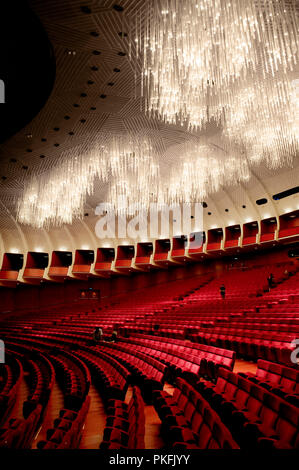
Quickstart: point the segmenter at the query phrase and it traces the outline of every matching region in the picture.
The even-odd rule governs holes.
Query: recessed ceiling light
[[[113,9],[117,11],[118,12],[123,12],[124,10],[125,9],[121,6],[117,4],[114,4],[113,7]]]
[[[91,14],[92,11],[91,10],[88,6],[85,5],[80,7],[81,12],[85,13],[86,14]]]
[[[208,211],[208,215],[211,215],[213,213],[209,212]]]
[[[246,206],[247,205],[242,205],[242,209],[243,207],[245,210]]]
[[[228,210],[226,207],[225,212],[229,212],[229,208]]]
[[[268,202],[266,198],[262,198],[258,200],[256,200],[256,204],[259,205],[263,205],[267,203]]]

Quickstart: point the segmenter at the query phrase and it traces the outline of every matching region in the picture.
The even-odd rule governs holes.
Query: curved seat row
[[[238,449],[239,447],[232,437],[229,431],[216,413],[209,404],[189,383],[179,377],[177,380],[177,387],[172,396],[164,391],[158,391],[154,392],[154,403],[162,423],[162,433],[164,438],[168,445],[176,448],[197,449]]]
[[[233,435],[243,447],[252,448],[256,446],[271,446],[274,448],[299,448],[299,407],[294,406],[265,388],[242,376],[231,372],[224,369],[220,369],[218,378],[215,385],[204,381],[198,383],[196,387],[198,391],[202,394],[219,414],[224,423],[226,423]]]
[[[144,441],[145,435],[145,419],[144,404],[139,387],[134,386],[131,401],[127,404],[120,400],[109,400],[107,413],[106,424],[103,436],[103,440],[100,446],[101,449],[144,449],[145,445]]]
[[[239,374],[257,384],[267,389],[271,392],[280,396],[294,405],[299,407],[299,371],[298,369],[286,367],[278,364],[259,359],[257,362],[257,369],[255,374],[248,372],[247,373],[239,372]]]

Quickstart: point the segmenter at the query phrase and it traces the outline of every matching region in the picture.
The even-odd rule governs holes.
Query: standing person
[[[98,327],[96,327],[93,333],[93,339],[95,342],[96,343],[100,342],[102,339],[103,332],[102,328]]]
[[[220,287],[220,294],[223,300],[225,299],[225,297],[226,289],[224,284],[223,283]]]
[[[287,278],[289,278],[289,273],[287,269],[285,269],[284,273],[284,277]]]
[[[269,288],[270,290],[273,286],[273,281],[274,277],[272,273],[271,272],[267,279]]]

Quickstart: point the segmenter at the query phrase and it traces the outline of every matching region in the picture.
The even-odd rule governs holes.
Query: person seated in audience
[[[220,287],[220,294],[223,300],[225,299],[225,297],[226,289],[224,284],[223,283]]]
[[[97,343],[101,341],[102,339],[103,332],[102,328],[98,327],[96,327],[93,333],[93,339],[95,343]]]
[[[110,338],[110,342],[115,342],[117,341],[117,337],[118,333],[116,329],[114,330],[113,331]]]

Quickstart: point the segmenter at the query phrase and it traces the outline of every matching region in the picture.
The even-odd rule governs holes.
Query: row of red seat
[[[12,448],[30,448],[34,436],[43,418],[54,382],[55,375],[53,366],[47,358],[42,354],[28,347],[8,342],[7,345],[9,353],[14,355],[22,365],[23,369],[26,373],[25,378],[27,382],[29,390],[29,394],[23,404],[23,418],[9,417],[0,430],[0,446]]]
[[[120,334],[124,336],[128,336],[132,333],[149,333],[153,331],[151,326],[131,325],[127,325],[120,328],[119,329]],[[159,329],[159,334],[166,337],[178,339],[184,339],[186,335],[185,334],[185,329],[183,328],[174,327],[164,328],[163,327]]]
[[[1,378],[0,385],[0,425],[4,423],[6,418],[9,414],[11,410],[15,403],[18,390],[23,377],[23,370],[22,366],[20,362],[16,357],[16,356],[9,352],[6,347],[6,364],[0,364],[0,374]]]
[[[162,434],[167,444],[176,448],[211,449],[235,449],[240,448],[233,439],[229,431],[209,404],[189,383],[179,377],[177,380],[177,386],[172,396],[164,391],[158,391],[154,392],[154,403],[162,423]]]
[[[84,341],[82,344],[81,341],[68,339],[68,335],[60,335],[54,334],[26,332],[26,336],[22,335],[14,337],[15,342],[17,340],[23,343],[33,344],[37,347],[52,351],[56,351],[56,356],[52,359],[54,363],[59,354],[70,355],[71,353],[66,351],[69,348],[75,349],[75,356],[88,366],[92,372],[95,385],[100,389],[104,399],[111,397],[121,398],[125,392],[125,390],[128,385],[129,371],[111,357],[103,352],[93,347],[87,346]],[[60,384],[65,392],[66,400],[65,406],[72,408],[79,406],[87,393],[90,381],[90,376],[87,378],[77,368],[77,374],[74,376],[71,369],[71,376],[69,381]],[[64,380],[65,376],[62,369],[63,365],[62,363],[60,368],[57,372],[57,378]],[[63,351],[56,347],[64,345]],[[72,357],[73,362],[76,357]]]
[[[259,359],[257,362],[257,368],[255,374],[248,372],[247,373],[239,372],[240,375],[266,388],[273,393],[278,395],[298,407],[299,407],[299,370]]]
[[[37,445],[38,449],[75,449],[79,447],[80,441],[82,436],[83,428],[90,405],[90,398],[88,395],[82,404],[81,408],[77,412],[71,409],[64,409],[60,410],[59,416],[60,417],[54,420],[53,428],[48,429],[46,433],[46,440],[39,441]]]
[[[190,335],[190,339],[197,342],[205,344],[212,345],[233,350],[241,357],[251,360],[255,360],[258,358],[262,358],[274,362],[291,365],[290,358],[291,353],[293,350],[291,343],[295,336],[290,334],[288,339],[285,335],[264,332],[260,333],[253,330],[232,329],[220,328],[216,333],[215,329],[206,329],[204,332]]]
[[[30,413],[26,419],[24,418],[22,419],[10,418],[6,423],[0,430],[0,448],[21,449],[27,449],[31,447],[31,444],[37,429],[42,413],[42,405],[37,405],[35,409]]]
[[[109,398],[123,399],[127,390],[130,377],[130,371],[122,365],[119,361],[101,351],[97,351],[94,349],[82,348],[76,352],[79,356],[87,365],[91,372],[93,382],[95,386],[99,391],[105,404]]]
[[[217,376],[217,371],[220,366],[232,369],[234,365],[235,357],[234,351],[230,351],[211,346],[202,345],[174,339],[136,334],[127,339],[120,340],[139,347],[148,349],[147,354],[152,355],[159,360],[165,362],[173,372],[173,377],[180,375],[188,376],[191,379],[196,379],[198,375],[208,376],[212,379]]]
[[[60,385],[63,392],[65,407],[72,410],[77,411],[81,408],[83,402],[88,394],[90,383],[86,381],[84,376],[74,360],[70,361],[70,359],[64,355],[61,351],[57,350],[56,354],[49,354],[49,357],[55,368],[57,381]]]
[[[222,419],[229,427],[233,435],[238,441],[242,447],[247,447],[251,448],[257,445],[264,446],[272,446],[276,448],[299,448],[299,408],[294,406],[278,396],[248,379],[224,369],[220,369],[216,385],[204,381],[198,382],[196,388],[209,402],[220,415]]]
[[[26,363],[29,373],[25,376],[29,387],[29,394],[23,405],[23,414],[26,419],[39,403],[42,407],[42,414],[44,413],[47,406],[54,383],[55,375],[54,369],[52,363],[41,353],[31,353],[32,359],[27,359]]]
[[[155,350],[155,357],[160,361],[154,365],[157,368],[157,364],[161,363],[161,352],[166,353],[162,359],[165,362],[167,355],[167,365],[171,367],[175,373],[174,376],[182,373],[187,374],[193,374],[197,375],[201,373],[212,378],[216,376],[218,367],[222,365],[231,368],[233,367],[235,357],[235,353],[231,351],[225,351],[218,348],[167,338],[147,336],[136,335],[136,339],[131,339],[126,342],[145,345],[145,339],[147,342],[147,350],[144,358],[146,362],[150,361]],[[83,344],[82,341],[77,339],[75,334],[54,331],[56,333],[36,333],[28,330],[25,335],[44,340],[45,337],[49,341],[59,341],[59,337],[67,344],[71,344],[73,348],[75,342],[82,351]],[[157,371],[153,376],[153,370],[147,371],[148,366],[143,365],[136,375],[141,376],[143,374],[147,384],[156,385],[155,382],[163,383],[164,377],[164,370],[162,375]],[[101,343],[101,351],[113,347],[116,349],[120,347],[119,345],[110,345],[107,343]],[[131,346],[129,353],[132,355],[131,362],[131,368],[134,368],[134,355],[136,348]],[[72,342],[69,337],[74,338]],[[161,372],[161,367],[157,369]],[[149,375],[148,379],[145,374]],[[131,369],[133,373],[135,369]]]
[[[103,440],[100,446],[101,449],[144,449],[145,445],[144,441],[145,435],[145,421],[144,404],[139,387],[134,386],[131,401],[127,404],[120,400],[109,400],[107,413],[106,424],[103,436]]]
[[[299,331],[299,325],[293,324],[295,323],[285,324],[286,323],[274,324],[273,322],[269,323],[267,319],[265,322],[256,322],[258,323],[244,321],[232,322],[223,324],[222,325],[220,321],[219,328],[224,327],[228,329],[240,329],[247,330],[268,331],[279,332],[283,333],[285,332],[289,334],[296,335]]]
[[[106,347],[101,345],[101,349],[106,349],[107,353],[121,362],[131,373],[131,380],[133,384],[138,384],[142,389],[145,400],[150,403],[151,399],[151,390],[156,389],[163,389],[164,379],[164,370],[160,371],[161,367],[157,368],[156,365],[152,365],[148,360],[148,358],[145,359],[137,358],[132,350],[128,351],[122,351],[116,344],[112,344]]]
[[[103,399],[112,396],[120,398],[123,394],[128,384],[128,380],[130,375],[129,371],[111,357],[103,352],[93,347],[87,346],[86,342],[90,342],[89,338],[83,342],[74,335],[59,333],[52,334],[48,333],[38,333],[26,330],[25,335],[19,332],[20,336],[9,336],[15,340],[23,343],[33,344],[38,348],[54,350],[53,349],[65,355],[68,354],[66,350],[76,348],[76,356],[80,356],[83,362],[85,362],[92,371],[94,381],[103,395]],[[83,377],[81,375],[80,379],[76,378],[73,382],[73,392],[69,393],[66,390],[67,396],[67,401],[66,406],[73,407],[81,403],[83,395],[77,395],[76,388],[78,388],[77,379],[81,383],[79,391],[86,387],[90,380]],[[58,344],[63,347],[63,351],[57,348]],[[75,338],[72,340],[68,338],[70,336]],[[71,380],[67,385],[70,388]]]
[[[63,392],[65,409],[61,410],[59,418],[55,420],[53,429],[47,431],[47,441],[41,443],[39,448],[78,448],[80,438],[90,401],[88,393],[91,380],[89,370],[83,362],[74,354],[69,351],[53,348],[53,344],[32,337],[30,341],[31,347],[23,343],[23,338],[19,338],[20,344],[8,342],[9,346],[15,348],[14,354],[20,354],[20,350],[34,359],[27,360],[30,366],[29,371],[30,395],[23,405],[24,415],[28,412],[28,418],[23,420],[14,420],[17,425],[12,437],[8,441],[6,432],[7,447],[13,447],[17,445],[21,448],[30,447],[36,427],[42,418],[43,409],[40,403],[31,413],[28,403],[33,405],[37,399],[42,403],[43,392],[52,388],[54,381],[54,372]],[[27,436],[26,441],[19,439],[15,444],[13,440],[20,434]],[[37,421],[33,421],[37,408],[39,411]],[[27,423],[32,423],[31,427],[27,429]],[[44,351],[50,347],[50,352]],[[42,352],[36,352],[41,348]]]

